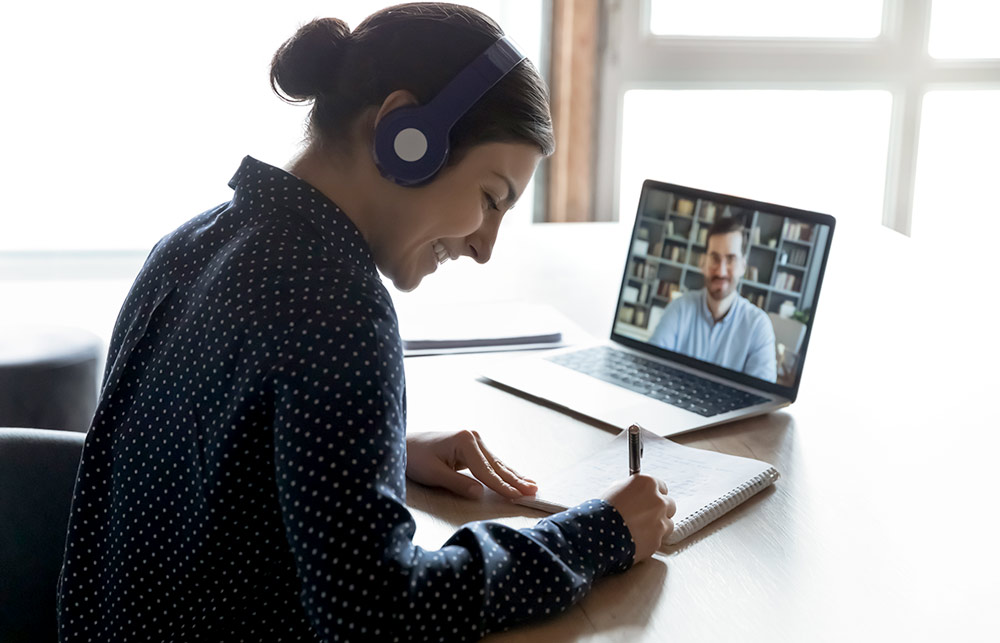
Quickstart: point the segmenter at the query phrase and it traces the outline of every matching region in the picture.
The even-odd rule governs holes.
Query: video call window
[[[784,386],[794,386],[803,342],[812,317],[824,252],[829,234],[829,226],[804,222],[767,212],[747,209],[650,189],[640,207],[615,324],[616,333]]]

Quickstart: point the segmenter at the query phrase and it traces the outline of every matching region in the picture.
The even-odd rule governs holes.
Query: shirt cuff
[[[629,569],[634,563],[635,545],[630,532],[621,515],[614,506],[604,500],[592,499],[548,518],[559,526],[568,539],[576,542],[579,554],[587,559],[595,573],[595,578]]]

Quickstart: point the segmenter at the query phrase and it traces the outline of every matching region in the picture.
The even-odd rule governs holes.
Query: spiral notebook
[[[779,473],[770,465],[762,461],[684,446],[645,430],[642,434],[643,445],[642,472],[664,480],[678,508],[674,518],[675,529],[665,544],[678,543],[772,484],[778,479]],[[514,500],[519,504],[554,513],[598,496],[613,482],[628,475],[626,431],[622,431],[604,447],[564,471],[538,479],[539,495]]]

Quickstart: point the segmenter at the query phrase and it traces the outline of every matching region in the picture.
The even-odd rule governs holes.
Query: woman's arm
[[[519,530],[489,522],[470,523],[457,531],[439,551],[428,551],[412,544],[415,524],[405,505],[405,403],[401,353],[392,315],[373,315],[374,305],[341,305],[322,318],[316,316],[298,320],[281,348],[281,359],[273,370],[275,477],[286,533],[299,572],[302,604],[318,634],[326,639],[338,632],[390,640],[474,639],[528,618],[560,612],[583,596],[598,576],[630,567],[635,553],[629,530],[619,513],[608,503],[597,499],[541,521],[533,528]]]

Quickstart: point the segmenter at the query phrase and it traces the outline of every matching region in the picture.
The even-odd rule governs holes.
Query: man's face
[[[702,271],[705,278],[706,289],[710,297],[717,301],[723,300],[734,292],[739,280],[745,274],[745,263],[742,250],[742,233],[738,231],[728,233],[712,235],[708,240],[707,252],[702,261]]]

